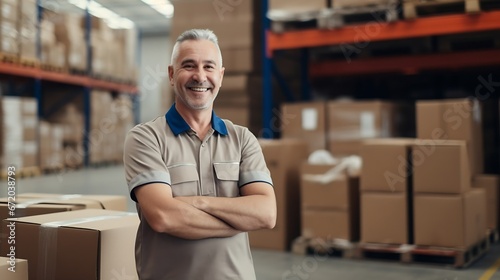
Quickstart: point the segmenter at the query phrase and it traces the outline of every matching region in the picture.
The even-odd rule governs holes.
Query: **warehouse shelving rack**
[[[0,62],[0,74],[13,78],[21,77],[33,82],[33,97],[37,98],[39,118],[44,118],[43,105],[42,82],[50,82],[53,84],[68,86],[68,85],[77,87],[83,96],[84,126],[83,140],[84,156],[84,165],[88,167],[90,153],[89,138],[91,110],[90,106],[91,90],[96,89],[108,90],[122,94],[127,94],[132,98],[135,120],[137,124],[138,118],[139,98],[137,98],[139,92],[137,85],[119,83],[96,79],[90,76],[74,75],[67,73],[47,71],[39,68],[26,66],[5,62]],[[87,7],[85,11],[86,24],[85,33],[85,37],[87,52],[87,75],[92,74],[92,51],[90,39],[91,37],[91,17],[89,11],[89,7],[92,0],[87,0]],[[37,57],[41,58],[40,25],[42,18],[43,8],[41,4],[41,0],[37,0],[38,11],[37,28]],[[61,104],[58,104],[60,107],[71,100],[62,100]],[[76,96],[79,93],[75,93],[72,97]],[[53,111],[58,108],[52,108]]]
[[[367,23],[346,26],[334,29],[310,29],[287,31],[280,33],[275,33],[269,30],[269,21],[267,17],[268,1],[264,0],[263,5],[262,19],[264,23],[264,29],[262,33],[263,41],[263,131],[268,132],[261,135],[265,138],[273,138],[272,121],[273,99],[271,77],[271,73],[277,71],[273,63],[273,52],[281,50],[301,49],[303,56],[301,60],[302,100],[310,99],[308,83],[309,77],[319,77],[387,73],[414,73],[420,70],[449,69],[455,69],[482,66],[491,66],[500,65],[500,50],[486,50],[464,51],[442,54],[430,54],[415,56],[407,56],[374,58],[352,61],[329,61],[309,63],[307,50],[316,47],[384,41],[432,36],[446,35],[496,30],[500,30],[500,11],[487,11],[474,14],[460,14],[426,17],[409,20],[400,20],[388,23],[380,21],[376,23],[377,32],[371,32],[364,40],[360,40],[359,29],[366,27]],[[276,77],[280,84],[284,83],[278,75]],[[288,91],[287,96],[291,95]]]

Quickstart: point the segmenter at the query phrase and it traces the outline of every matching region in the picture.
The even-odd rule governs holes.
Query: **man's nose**
[[[207,78],[206,74],[203,68],[198,68],[193,75],[193,79],[196,81],[200,83],[205,82]]]

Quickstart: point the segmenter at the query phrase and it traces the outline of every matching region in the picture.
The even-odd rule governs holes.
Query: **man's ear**
[[[221,73],[220,83],[219,87],[223,86],[222,85],[224,75],[225,71],[225,68],[223,67],[222,66],[221,70],[220,74]]]
[[[174,74],[173,65],[169,65],[168,68],[168,72],[170,84],[172,86],[174,86],[174,81],[173,76]]]

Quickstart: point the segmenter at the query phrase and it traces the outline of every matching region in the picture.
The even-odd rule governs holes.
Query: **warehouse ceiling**
[[[170,28],[170,19],[173,14],[173,7],[168,0],[95,0],[90,1],[89,12],[96,16],[107,19],[112,27],[129,27],[133,24],[140,30],[143,35],[156,34],[164,34],[169,32]],[[73,12],[82,13],[87,7],[87,0],[42,0],[41,3],[44,7],[54,10],[64,12]]]
[[[152,33],[167,33],[170,26],[170,19],[173,14],[173,7],[168,0],[163,0],[97,0],[101,5],[121,16],[129,19],[134,22],[143,34]]]

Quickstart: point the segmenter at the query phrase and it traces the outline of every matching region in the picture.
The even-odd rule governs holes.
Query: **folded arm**
[[[181,200],[190,204],[204,212],[220,219],[234,228],[241,231],[252,231],[262,229],[269,229],[274,228],[276,221],[276,201],[273,187],[267,183],[255,182],[243,186],[240,190],[241,196],[232,198],[224,197],[207,197],[203,196],[185,197],[176,197],[175,199]]]
[[[228,237],[233,236],[241,232],[220,219],[204,211],[202,211],[183,201],[173,198],[171,187],[169,185],[160,183],[152,183],[136,188],[134,191],[142,213],[150,226],[156,231],[166,233],[180,238],[189,239],[200,239],[218,237]]]

